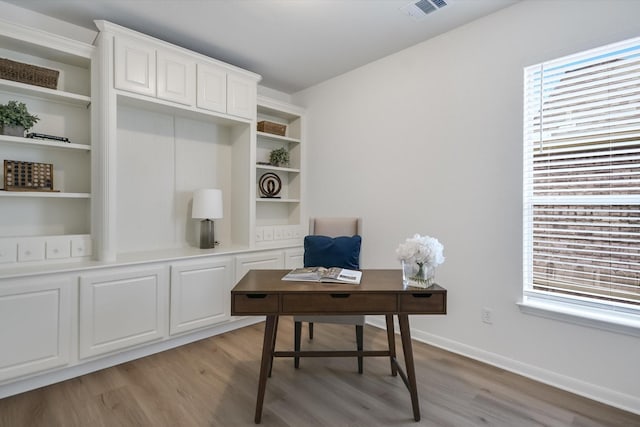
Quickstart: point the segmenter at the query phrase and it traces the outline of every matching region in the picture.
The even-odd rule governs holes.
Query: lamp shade
[[[218,219],[223,218],[223,212],[222,191],[219,189],[200,189],[195,191],[193,195],[192,218],[197,219]]]

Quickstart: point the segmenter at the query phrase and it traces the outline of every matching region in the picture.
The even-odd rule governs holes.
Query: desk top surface
[[[387,292],[396,293],[405,291],[409,293],[447,293],[445,289],[436,284],[426,289],[409,287],[405,288],[402,281],[402,271],[398,269],[364,269],[360,285],[346,284],[309,282],[297,281],[283,281],[282,278],[291,270],[250,270],[238,283],[232,290],[232,293],[277,293],[300,292]]]

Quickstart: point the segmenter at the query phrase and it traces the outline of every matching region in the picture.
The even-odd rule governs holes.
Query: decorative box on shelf
[[[29,64],[14,61],[4,58],[0,58],[0,78],[27,84],[34,85],[51,89],[57,89],[59,71]]]
[[[257,123],[257,130],[261,132],[269,133],[281,136],[285,136],[286,130],[286,125],[268,121],[261,121]]]
[[[54,191],[53,186],[53,164],[28,162],[9,160],[4,160],[4,190],[9,191]]]

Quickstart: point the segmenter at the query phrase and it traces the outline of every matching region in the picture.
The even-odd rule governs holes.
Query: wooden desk
[[[254,423],[260,423],[267,379],[271,372],[273,357],[333,357],[380,356],[389,357],[393,376],[399,374],[410,392],[414,421],[420,421],[420,415],[408,314],[446,314],[447,291],[436,284],[428,289],[403,288],[401,270],[363,270],[363,277],[360,285],[335,284],[285,281],[280,280],[289,270],[250,270],[231,291],[231,315],[266,315],[266,320]],[[375,351],[275,351],[278,315],[351,315],[356,314],[385,315],[389,350]],[[398,318],[406,370],[406,375],[396,359],[393,318],[394,313]]]

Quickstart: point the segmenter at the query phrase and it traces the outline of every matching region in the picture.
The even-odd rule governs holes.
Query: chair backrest
[[[362,222],[361,218],[315,218],[311,217],[309,223],[309,235],[304,238],[304,267],[311,267],[320,266],[327,267],[338,267],[352,269],[360,269],[360,257]]]
[[[361,235],[362,231],[362,219],[355,217],[335,217],[319,218],[311,217],[309,220],[309,235],[322,235],[331,237],[346,236]]]

